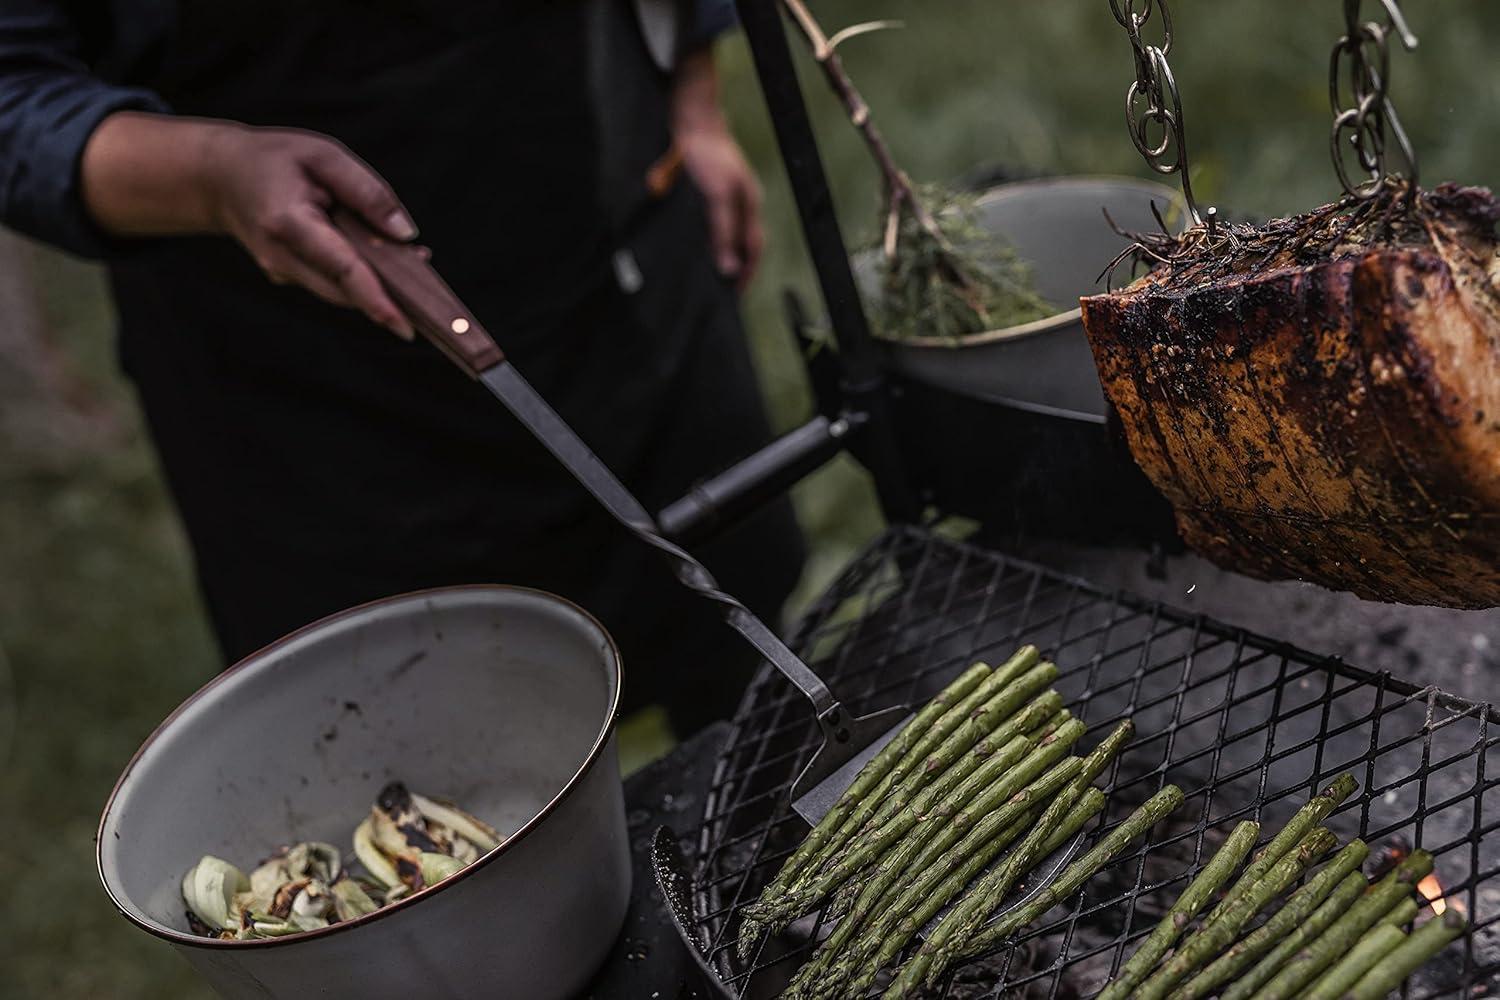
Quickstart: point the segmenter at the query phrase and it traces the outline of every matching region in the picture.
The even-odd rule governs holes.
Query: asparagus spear
[[[811,862],[818,852],[838,830],[843,821],[900,761],[910,751],[917,746],[942,715],[976,688],[992,671],[987,664],[980,662],[973,665],[941,691],[919,711],[913,719],[862,768],[849,787],[783,865],[771,886],[784,887]]]
[[[1254,995],[1253,1000],[1287,1000],[1298,995],[1307,985],[1341,956],[1369,929],[1412,892],[1414,884],[1432,870],[1433,859],[1429,853],[1420,849],[1414,851],[1380,882],[1370,889],[1315,939],[1300,950]]]
[[[1062,697],[1054,691],[1048,691],[975,744],[968,755],[956,765],[947,769],[913,801],[912,807],[921,820],[944,815],[940,810],[945,806],[955,808],[970,799],[993,779],[995,768],[991,766],[986,776],[985,762],[995,752],[1040,726],[1053,714]],[[1040,745],[1037,739],[1030,746]]]
[[[1256,822],[1246,821],[1239,824],[1199,874],[1182,893],[1114,979],[1099,996],[1097,1000],[1124,1000],[1139,983],[1146,979],[1201,909],[1234,873],[1256,842],[1261,827]]]
[[[890,963],[916,934],[948,901],[960,894],[969,881],[985,867],[982,863],[976,867],[964,866],[968,873],[956,872],[946,879],[933,900],[924,901],[921,909],[903,918],[894,932],[883,940],[873,942],[880,949],[876,958],[851,967],[859,970],[859,975],[843,993],[849,997],[862,997],[866,995],[882,967]],[[1104,808],[1105,796],[1099,789],[1091,787],[1082,793],[1066,821],[1055,829],[1037,856],[1037,861],[1044,860],[1077,834],[1078,830]],[[1034,812],[1020,823],[1017,836],[1036,823],[1038,816]]]
[[[1239,892],[1221,912],[1218,919],[1207,923],[1188,939],[1164,966],[1148,978],[1134,994],[1135,1000],[1163,1000],[1174,987],[1196,969],[1221,953],[1232,944],[1245,924],[1263,908],[1302,876],[1307,868],[1336,844],[1336,838],[1331,831],[1320,827],[1304,837],[1294,850],[1285,855],[1262,877]],[[1250,877],[1248,869],[1236,887]]]
[[[917,823],[920,815],[930,809],[950,810],[951,801],[928,805],[924,797],[855,845],[809,883],[769,903],[758,902],[746,908],[746,915],[772,929],[777,929],[809,910],[845,881],[880,859],[889,848],[901,841]],[[1050,737],[1042,741],[1018,764],[1011,766],[1015,746],[1028,747],[1030,741],[1018,735],[1007,749],[985,761],[981,768],[992,782],[976,798],[964,819],[984,815],[1002,803],[1062,757],[1085,729],[1082,723],[1072,720]],[[960,791],[956,788],[950,795],[950,800]]]
[[[1364,861],[1369,847],[1361,840],[1356,839],[1344,847],[1324,869],[1294,894],[1265,924],[1237,943],[1202,971],[1172,993],[1168,1000],[1198,1000],[1232,979],[1267,951],[1289,938],[1311,918],[1314,912]],[[1364,889],[1364,880],[1355,874],[1346,895],[1351,899]]]
[[[877,829],[926,792],[933,782],[948,782],[942,794],[973,769],[950,776],[953,762],[963,760],[963,754],[1009,722],[1011,717],[1024,702],[1053,681],[1057,675],[1056,665],[1049,663],[1040,663],[1009,684],[978,707],[920,764],[893,786],[866,825],[865,830]]]
[[[1003,743],[1006,734],[1029,728],[1043,711],[1034,703],[1022,717],[1023,722],[981,740],[987,722],[1000,722],[1034,689],[1056,675],[1056,667],[1047,663],[1029,671],[1012,686],[1015,676],[1036,661],[1035,647],[1024,647],[999,670],[985,677],[973,693],[943,717],[866,797],[866,802],[847,817],[844,825],[791,884],[763,892],[757,904],[771,904],[805,885],[830,862],[864,822],[883,821],[907,804],[926,782],[941,774],[957,755],[974,747],[974,767]],[[739,943],[741,955],[746,957],[765,925],[751,916],[742,926]],[[1052,692],[1037,701],[1054,708],[1061,704],[1061,697]],[[966,772],[959,770],[951,780],[960,780]],[[919,756],[935,745],[930,755]],[[946,792],[951,785],[944,785],[939,792]]]
[[[902,731],[861,770],[844,794],[785,863],[771,883],[762,892],[760,899],[774,899],[785,893],[799,877],[816,870],[829,855],[843,844],[874,810],[893,783],[895,774],[903,765],[915,766],[988,696],[979,697],[978,689],[985,680],[994,676],[987,664],[977,662],[935,696]],[[737,949],[741,960],[747,959],[763,928],[748,919],[741,927]],[[1028,668],[1038,655],[1034,646],[1024,646],[998,672]]]
[[[1139,807],[1122,823],[1111,831],[1090,851],[1071,865],[1042,893],[1030,902],[1008,913],[975,935],[964,949],[962,957],[974,957],[994,948],[1012,934],[1038,919],[1049,909],[1078,891],[1086,881],[1106,865],[1131,842],[1148,832],[1150,828],[1181,805],[1185,795],[1178,786],[1168,785]]]
[[[1359,786],[1350,773],[1344,772],[1294,814],[1265,848],[1257,854],[1242,876],[1205,920],[1205,926],[1217,920],[1222,912],[1234,902],[1235,898],[1259,882],[1274,865],[1297,845],[1309,831],[1319,824]]]
[[[998,746],[1002,747],[1016,735],[1029,735],[1041,729],[1037,742],[1051,735],[1073,716],[1062,707],[1062,697],[1054,690],[1048,690],[977,743],[970,751],[971,767],[981,763]],[[924,821],[944,814],[931,804],[940,801],[952,789],[951,803],[966,802],[991,781],[993,772],[954,767],[944,772],[937,783],[927,788],[915,808],[921,811],[920,819]],[[849,880],[836,893],[826,915],[827,920],[841,920],[854,906],[868,880],[862,877]],[[916,862],[918,869],[928,859],[925,855]]]
[[[1414,919],[1420,908],[1415,899],[1409,897],[1396,906],[1303,994],[1304,1000],[1339,1000],[1371,968],[1384,956],[1402,943],[1407,937],[1400,927]]]
[[[1247,1000],[1274,977],[1290,958],[1308,942],[1314,939],[1348,910],[1349,906],[1370,888],[1363,876],[1356,871],[1351,871],[1338,884],[1327,899],[1316,907],[1306,920],[1294,926],[1286,937],[1247,972],[1235,980],[1222,992],[1220,1000]]]
[[[1046,808],[1035,826],[1006,857],[1000,864],[982,878],[975,887],[955,904],[903,970],[900,980],[908,980],[911,988],[915,988],[933,963],[944,961],[962,939],[967,937],[985,918],[1026,872],[1034,866],[1052,831],[1064,822],[1082,793],[1082,787],[1070,783]]]
[[[878,867],[877,872],[865,884],[849,914],[824,943],[818,954],[799,974],[798,979],[820,976],[871,915],[885,911],[885,896],[899,879],[919,877],[923,870],[922,862],[906,864],[907,854],[899,846]],[[1083,763],[1074,759],[1062,763],[1011,796],[1008,800],[988,814],[969,832],[970,836],[986,831],[998,841],[999,837],[996,832],[1015,824],[1073,781]],[[995,843],[996,854],[1006,844]],[[951,847],[953,837],[943,841]]]
[[[1434,918],[1416,930],[1365,973],[1345,995],[1350,1000],[1381,1000],[1403,983],[1409,975],[1441,951],[1453,940],[1465,931],[1467,923],[1462,913],[1451,907],[1440,917]]]
[[[1038,738],[1044,738],[1054,732],[1073,717],[1070,711],[1065,708],[1058,711],[1050,718],[1046,722],[1041,729]]]
[[[842,976],[862,967],[867,970],[853,992],[867,987],[878,969],[894,959],[899,952],[929,920],[962,891],[1018,834],[1007,827],[1002,843],[999,837],[989,842],[978,838],[989,836],[984,824],[1000,825],[994,813],[947,854],[934,860],[930,846],[913,865],[920,873],[883,912],[882,916],[836,967]],[[1134,734],[1134,724],[1127,720],[1117,726],[1084,761],[1072,784],[1079,789],[1091,784]],[[1074,829],[1096,811],[1092,806],[1093,796],[1086,792],[1087,803],[1080,803],[1070,814],[1070,823],[1054,831],[1040,851],[1039,858],[1054,852],[1073,832],[1063,835],[1062,830]],[[1045,801],[1052,792],[1042,790],[1040,781],[1025,791],[1037,790],[1026,805]],[[876,948],[879,952],[872,962],[867,956]],[[937,878],[943,878],[935,891],[930,887]]]
[[[1127,719],[1118,724],[1080,763],[1077,775],[1071,781],[1081,789],[1090,785],[1118,754],[1133,736],[1135,731],[1133,722]],[[918,870],[926,867],[946,848],[932,842],[916,857],[915,866]],[[1059,728],[1082,725],[1069,717]],[[1040,795],[1032,801],[1045,805],[1045,795]]]
[[[1118,854],[1124,847],[1181,804],[1184,795],[1178,786],[1168,785],[1137,809],[1082,857],[1075,861],[1037,896],[1012,910],[990,925],[959,941],[951,930],[947,941],[938,940],[944,926],[961,911],[955,908],[902,971],[885,995],[887,1000],[910,995],[924,982],[935,982],[955,960],[987,951],[1016,931],[1037,919],[1049,909],[1078,890],[1083,883]],[[992,909],[1000,900],[988,899],[981,903]]]
[[[997,694],[1038,663],[1039,653],[1035,646],[1025,645],[1018,650],[1004,664],[981,678],[979,683],[952,707],[941,713],[928,729],[920,734],[915,745],[905,752],[870,792],[863,793],[836,830],[801,868],[800,874],[780,891],[785,891],[816,872],[874,816],[878,808],[890,798],[891,791],[900,787],[913,772],[919,772],[925,761],[956,730]]]

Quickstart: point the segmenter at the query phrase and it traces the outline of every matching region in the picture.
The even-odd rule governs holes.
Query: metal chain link
[[[1125,28],[1133,49],[1136,79],[1127,90],[1125,105],[1126,119],[1134,145],[1154,171],[1164,174],[1179,174],[1187,209],[1194,225],[1203,221],[1191,188],[1184,120],[1179,92],[1167,59],[1173,40],[1171,16],[1165,0],[1109,0],[1114,17]],[[1149,44],[1143,39],[1142,32],[1154,15],[1160,15],[1161,44]],[[1161,130],[1159,140],[1153,141],[1150,134],[1153,128]]]
[[[1389,35],[1394,31],[1409,52],[1419,43],[1407,26],[1397,0],[1380,0],[1388,16],[1388,24],[1360,20],[1361,0],[1344,0],[1345,34],[1335,43],[1330,60],[1329,85],[1331,107],[1335,116],[1330,137],[1330,152],[1339,181],[1347,194],[1358,199],[1372,198],[1383,189],[1388,176],[1386,165],[1386,135],[1388,126],[1406,168],[1408,204],[1415,195],[1418,179],[1418,159],[1386,90],[1389,83]],[[1347,166],[1345,153],[1351,148],[1364,179],[1356,181]]]

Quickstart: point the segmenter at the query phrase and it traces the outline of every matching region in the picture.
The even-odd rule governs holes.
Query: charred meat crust
[[[1307,245],[1237,262],[1185,262],[1161,267],[1123,291],[1083,299],[1084,320],[1101,376],[1137,462],[1176,509],[1180,531],[1191,546],[1222,565],[1268,579],[1301,578],[1372,599],[1466,607],[1500,605],[1500,312],[1494,228],[1500,208],[1487,190],[1447,187],[1423,194],[1416,220],[1389,227],[1379,239],[1346,233],[1309,260]]]

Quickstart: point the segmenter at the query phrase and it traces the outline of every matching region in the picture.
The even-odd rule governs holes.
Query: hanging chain
[[[1171,17],[1165,0],[1110,0],[1111,9],[1117,21],[1125,28],[1133,48],[1136,78],[1127,91],[1125,106],[1127,124],[1135,146],[1153,170],[1163,174],[1179,173],[1187,210],[1194,224],[1203,222],[1191,186],[1185,130],[1180,95],[1167,59],[1173,41]],[[1159,45],[1149,44],[1142,38],[1142,30],[1156,14],[1160,17],[1161,41]],[[1211,228],[1216,214],[1212,207],[1207,214]],[[1151,133],[1160,130],[1160,138],[1153,141]]]
[[[1389,36],[1395,32],[1408,52],[1416,48],[1418,41],[1405,22],[1397,0],[1380,0],[1388,16],[1388,24],[1360,21],[1361,0],[1344,0],[1345,34],[1335,43],[1330,60],[1329,90],[1334,119],[1330,140],[1331,157],[1340,182],[1347,195],[1364,200],[1379,194],[1386,182],[1386,136],[1388,127],[1406,167],[1407,199],[1409,205],[1417,190],[1419,161],[1386,90],[1389,83]],[[1355,180],[1347,166],[1345,154],[1352,146],[1362,179]]]

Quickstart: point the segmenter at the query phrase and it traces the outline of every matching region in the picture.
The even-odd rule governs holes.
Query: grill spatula
[[[440,277],[417,246],[389,242],[350,213],[338,209],[332,219],[382,281],[384,287],[422,335],[446,353],[459,367],[485,385],[618,522],[669,560],[679,582],[718,606],[724,619],[779,670],[811,701],[823,737],[821,745],[792,787],[793,809],[815,824],[847,788],[860,768],[894,735],[910,714],[904,706],[856,717],[849,714],[825,683],[739,600],[721,590],[712,575],[696,558],[661,534],[652,516],[509,362],[492,337]]]

